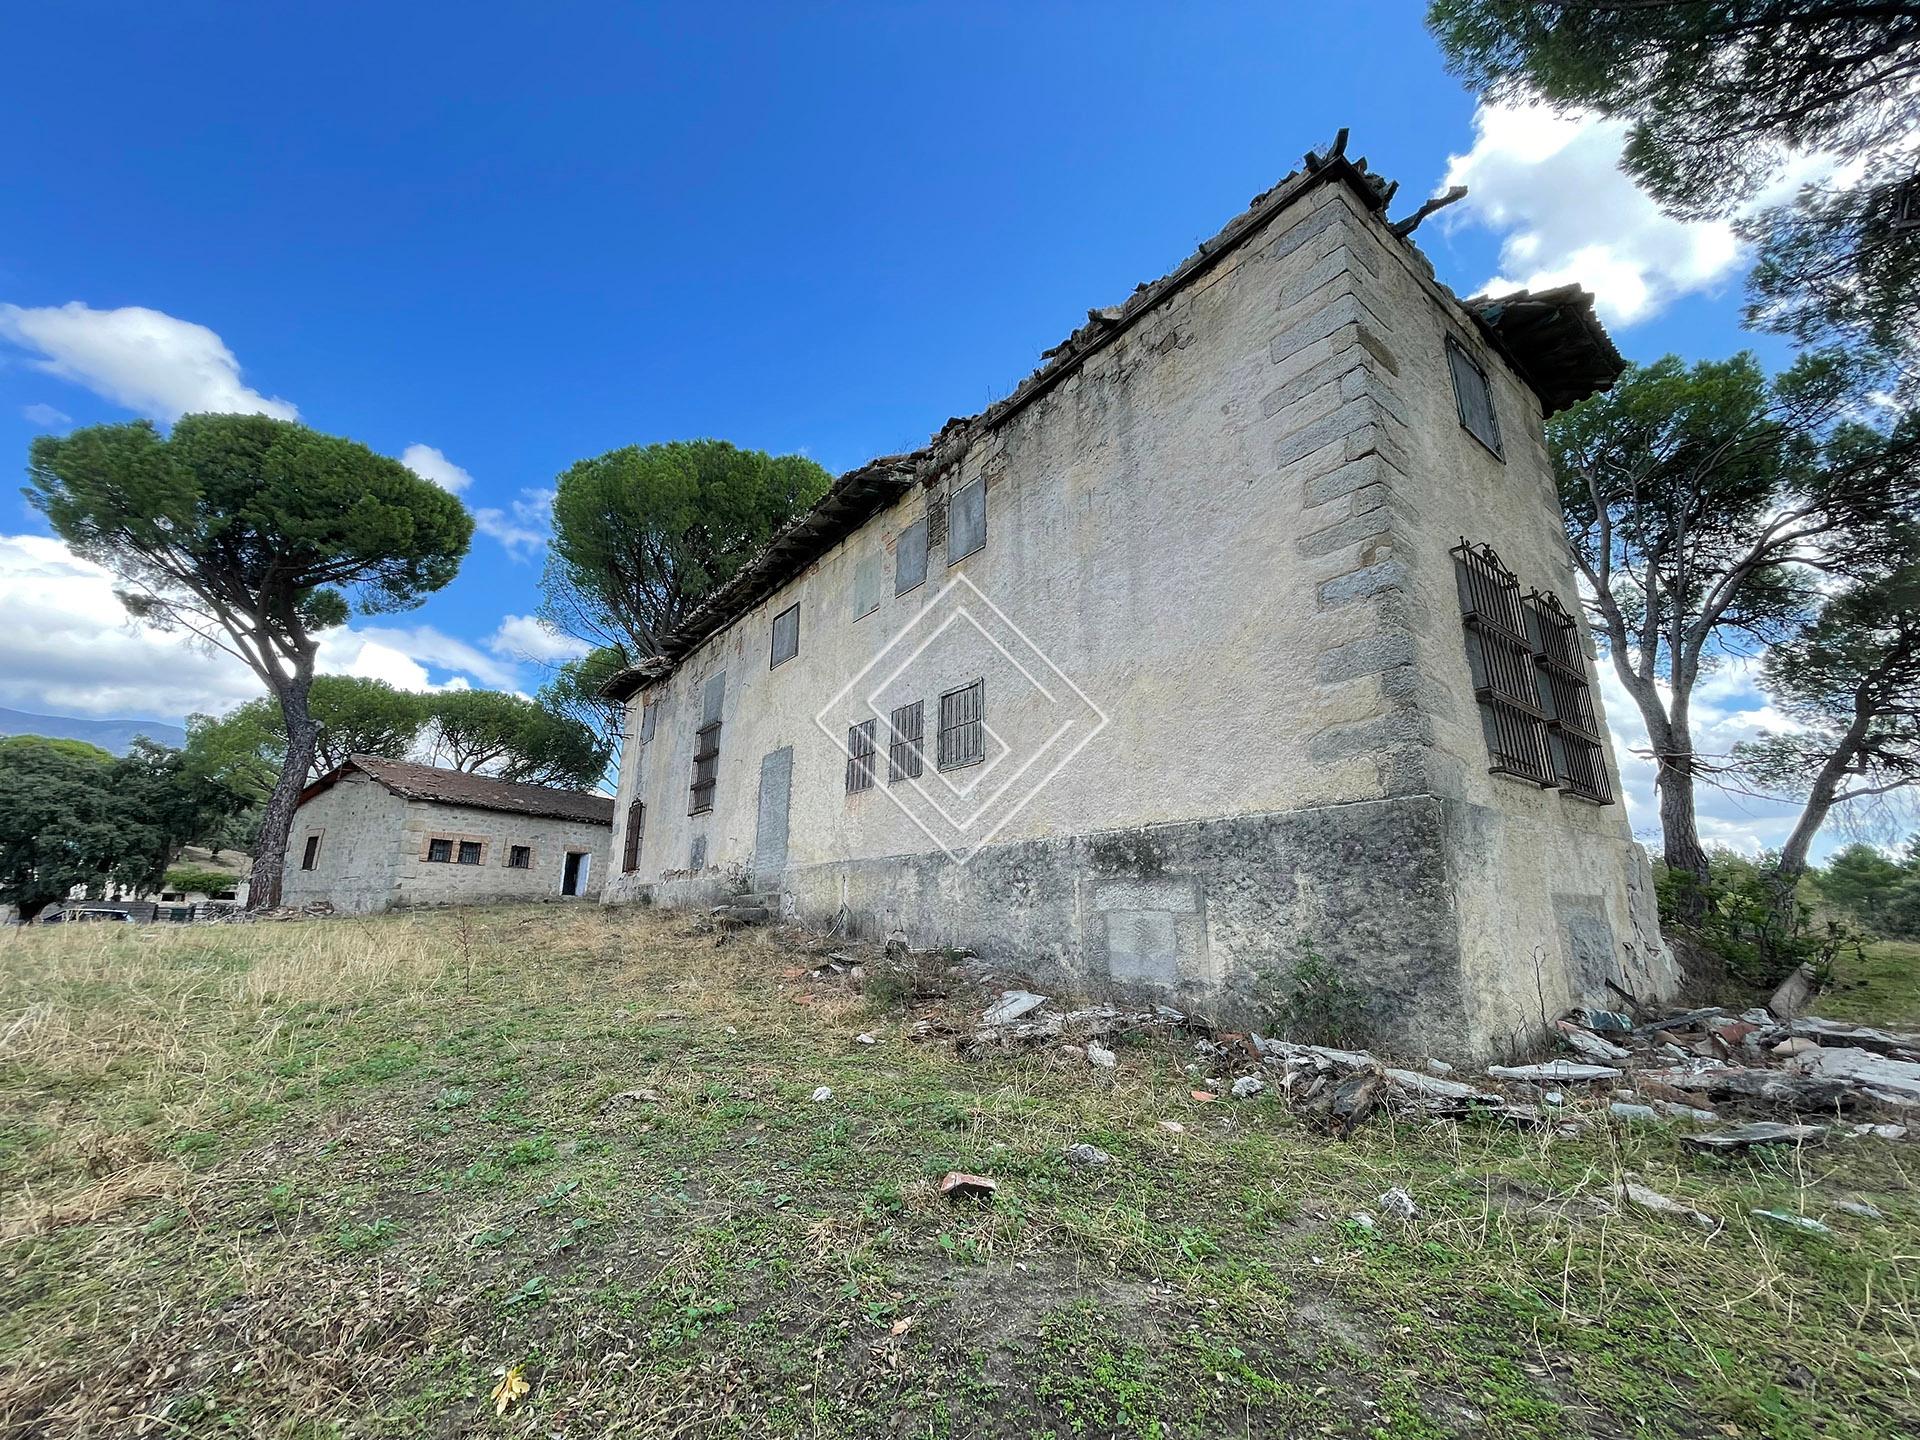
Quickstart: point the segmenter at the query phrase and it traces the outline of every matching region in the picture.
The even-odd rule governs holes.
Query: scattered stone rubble
[[[1702,1152],[1735,1153],[1770,1145],[1819,1143],[1834,1136],[1904,1139],[1920,1111],[1920,1035],[1758,1009],[1738,1014],[1708,1006],[1641,1021],[1615,1010],[1578,1009],[1554,1024],[1553,1035],[1574,1057],[1486,1067],[1483,1079],[1464,1079],[1446,1062],[1427,1058],[1417,1069],[1391,1065],[1369,1053],[1226,1032],[1168,1006],[1125,1010],[1108,1004],[1064,1011],[1031,989],[1001,990],[970,1031],[924,1018],[912,1032],[918,1040],[950,1039],[962,1055],[1050,1048],[1071,1062],[1111,1069],[1119,1063],[1112,1039],[1132,1031],[1191,1036],[1197,1061],[1186,1068],[1206,1086],[1193,1094],[1252,1102],[1275,1094],[1326,1132],[1344,1137],[1377,1112],[1428,1120],[1477,1120],[1573,1135],[1592,1123],[1709,1125],[1745,1121],[1685,1139]]]

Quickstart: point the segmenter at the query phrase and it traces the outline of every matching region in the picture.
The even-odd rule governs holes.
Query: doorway
[[[591,861],[591,852],[569,851],[566,855],[563,871],[562,894],[568,896],[579,897],[586,895]]]

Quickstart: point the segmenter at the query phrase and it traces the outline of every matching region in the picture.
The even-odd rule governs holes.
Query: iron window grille
[[[1500,432],[1489,378],[1485,371],[1454,336],[1447,335],[1446,351],[1461,424],[1497,457],[1504,458]]]
[[[531,868],[531,851],[529,846],[513,845],[509,851],[508,868],[527,870]]]
[[[453,856],[453,841],[445,838],[430,838],[426,857],[427,861],[434,863],[451,863]]]
[[[846,773],[846,791],[850,794],[871,789],[875,783],[876,721],[871,719],[849,728],[847,747],[848,759]]]
[[[483,859],[483,848],[480,842],[462,840],[459,844],[457,863],[463,866],[479,866]]]
[[[889,767],[889,783],[918,777],[922,774],[923,758],[923,702],[915,701],[908,705],[895,708],[890,714]]]
[[[1464,538],[1451,553],[1455,556],[1474,682],[1492,762],[1490,772],[1510,774],[1549,789],[1560,784],[1548,737],[1548,722],[1518,582],[1489,545],[1470,545]]]
[[[984,680],[976,680],[970,684],[945,693],[940,697],[939,728],[937,739],[937,766],[942,771],[979,763],[984,759],[984,733],[983,716]]]
[[[316,869],[321,837],[316,834],[306,837],[301,866],[302,871],[311,871]]]
[[[1535,663],[1550,700],[1549,743],[1557,775],[1567,792],[1604,805],[1613,801],[1605,757],[1605,742],[1592,698],[1584,650],[1576,621],[1552,592],[1533,591],[1524,602],[1535,643]]]
[[[700,814],[712,810],[719,754],[720,722],[714,721],[697,730],[693,775],[689,796],[689,814]]]
[[[632,873],[638,869],[644,832],[645,808],[641,801],[634,799],[629,804],[624,842],[623,869],[624,873]]]
[[[796,656],[798,648],[799,608],[797,603],[774,617],[771,636],[770,669],[775,668]]]

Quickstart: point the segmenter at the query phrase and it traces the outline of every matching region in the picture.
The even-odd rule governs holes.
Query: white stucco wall
[[[344,913],[365,913],[402,905],[473,903],[560,898],[566,856],[571,850],[590,854],[585,898],[598,898],[607,866],[608,826],[403,799],[367,776],[351,773],[298,809],[290,837],[283,900],[293,906],[323,899]],[[482,862],[476,866],[427,861],[428,841],[435,837],[463,840],[482,843]],[[317,867],[310,872],[300,868],[308,835],[321,835]],[[517,844],[531,848],[531,866],[525,870],[509,867],[510,848]]]
[[[1396,951],[1406,987],[1442,961],[1421,958],[1421,932],[1443,929],[1464,992],[1446,1024],[1481,1050],[1595,989],[1574,951],[1602,930],[1619,979],[1634,979],[1619,949],[1645,942],[1651,904],[1621,806],[1594,806],[1488,772],[1448,551],[1462,537],[1492,543],[1525,585],[1575,598],[1535,399],[1428,271],[1344,185],[1325,184],[1273,215],[1213,269],[1156,306],[1055,388],[966,445],[963,453],[638,695],[629,710],[612,852],[618,859],[629,800],[643,799],[648,819],[637,871],[610,879],[607,897],[672,899],[745,884],[754,851],[760,764],[771,751],[793,750],[787,865],[780,882],[804,909],[907,924],[919,941],[1001,942],[1062,964],[1209,990],[1308,933],[1346,933],[1378,923],[1366,946]],[[1107,728],[994,833],[990,852],[1093,836],[1086,853],[1024,852],[1019,864],[929,867],[930,839],[888,796],[884,720],[874,790],[845,793],[844,727],[871,714],[864,683],[833,713],[830,739],[813,717],[960,574],[1108,715]],[[993,643],[955,623],[881,689],[880,707],[922,699],[930,776],[940,692],[984,677],[987,720],[1018,755],[1041,744],[1061,714]],[[923,587],[893,595],[900,534],[966,484],[987,484],[987,545],[951,567],[936,546]],[[1443,344],[1449,332],[1471,347],[1494,380],[1506,455],[1496,459],[1460,426]],[[686,815],[704,687],[724,671],[720,770],[711,814]],[[1179,827],[1226,818],[1319,816],[1312,824],[1238,826],[1226,847]],[[769,669],[772,616],[800,605],[799,655]],[[855,617],[856,571],[884,555],[879,610]],[[1395,894],[1397,866],[1446,869]],[[1126,856],[1130,833],[1150,837],[1155,854]],[[642,742],[642,704],[655,706],[651,741]],[[1633,983],[1657,992],[1671,977],[1646,974]],[[1351,843],[1352,864],[1319,851]],[[1383,919],[1365,910],[1371,882]]]

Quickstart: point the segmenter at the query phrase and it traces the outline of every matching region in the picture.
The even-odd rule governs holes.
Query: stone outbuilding
[[[603,795],[511,782],[471,773],[361,754],[317,779],[302,794],[290,834],[282,901],[291,907],[324,901],[343,913],[368,913],[398,906],[599,897],[614,803]]]
[[[608,902],[708,903],[731,891],[777,894],[784,913],[874,936],[902,930],[914,945],[967,947],[1010,967],[1104,989],[1168,994],[1256,1025],[1271,1021],[1301,974],[1328,976],[1367,1009],[1377,1040],[1414,1051],[1472,1056],[1524,1043],[1570,1006],[1662,996],[1677,980],[1658,928],[1649,867],[1625,816],[1543,430],[1546,417],[1613,383],[1623,363],[1579,288],[1459,300],[1386,212],[1393,190],[1336,146],[1269,190],[1170,274],[1089,315],[1006,400],[948,425],[921,451],[879,458],[846,474],[605,693],[627,707]]]

